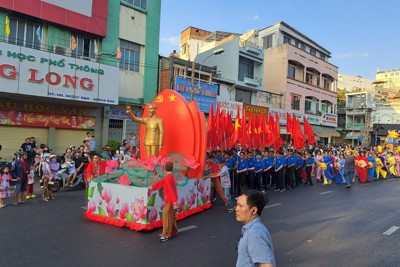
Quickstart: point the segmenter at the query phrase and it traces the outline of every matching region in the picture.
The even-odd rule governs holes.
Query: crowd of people
[[[232,205],[232,197],[238,197],[246,190],[250,189],[265,192],[269,189],[282,193],[299,187],[313,186],[316,182],[326,186],[334,183],[341,184],[350,189],[355,180],[361,183],[368,183],[379,179],[400,177],[400,151],[393,151],[380,147],[353,147],[349,145],[314,145],[302,150],[294,150],[291,145],[287,143],[277,151],[271,147],[261,149],[244,150],[239,147],[224,151],[217,150],[208,153],[207,157],[205,178],[219,178],[213,180],[215,192],[219,195],[225,205]]]
[[[105,173],[105,160],[114,160],[116,169],[125,161],[138,156],[136,148],[136,135],[132,132],[128,142],[124,141],[120,148],[114,151],[108,146],[103,147],[101,153],[96,153],[96,139],[89,131],[80,146],[71,145],[65,149],[65,153],[61,155],[53,154],[51,149],[47,145],[43,144],[38,145],[35,137],[27,137],[17,153],[15,158],[11,166],[3,166],[0,170],[0,209],[6,206],[5,199],[11,197],[11,186],[15,186],[15,189],[12,204],[16,206],[23,204],[26,199],[31,199],[36,198],[34,191],[35,178],[39,179],[41,191],[41,196],[44,201],[48,201],[54,199],[51,189],[54,183],[54,178],[61,167],[64,166],[68,169],[68,178],[66,182],[66,186],[71,186],[80,174],[84,174],[87,182],[92,179]]]

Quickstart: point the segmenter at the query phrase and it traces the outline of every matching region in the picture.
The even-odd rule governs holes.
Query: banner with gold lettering
[[[268,117],[269,112],[269,108],[267,107],[258,106],[246,104],[243,104],[243,110],[244,110],[246,115],[246,119],[247,119],[251,116],[249,115],[252,114],[252,116],[256,116],[260,118],[261,118],[262,114],[264,114],[264,116]]]
[[[0,125],[16,126],[29,127],[47,127],[75,129],[95,129],[95,117],[81,116],[76,116],[56,114],[29,112],[9,110],[8,111],[0,110]]]

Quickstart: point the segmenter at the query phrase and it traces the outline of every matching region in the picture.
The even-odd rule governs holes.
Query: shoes
[[[351,184],[348,184],[344,187],[347,188],[351,188]]]
[[[160,239],[161,242],[169,241],[170,238],[166,236],[161,236]]]
[[[283,189],[281,190],[279,191],[281,192],[285,192],[287,190]]]
[[[7,205],[0,204],[0,208],[3,208]]]
[[[40,189],[43,189],[43,186],[40,186]]]
[[[31,197],[32,196],[28,195],[27,194],[26,199],[30,199]]]
[[[24,204],[24,202],[22,201],[20,202],[16,203],[18,204]]]
[[[19,206],[19,204],[17,203],[13,203],[14,206]]]
[[[174,237],[178,236],[178,232],[174,232],[176,233],[172,233],[173,238]]]
[[[36,198],[36,195],[32,194],[31,197],[32,198]]]

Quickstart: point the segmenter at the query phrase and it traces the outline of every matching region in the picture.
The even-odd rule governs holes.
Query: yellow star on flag
[[[174,102],[176,99],[176,95],[172,94],[169,96],[169,98],[170,102]]]

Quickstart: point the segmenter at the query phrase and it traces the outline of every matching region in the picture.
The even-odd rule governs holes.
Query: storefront
[[[78,59],[4,43],[0,43],[0,143],[3,147],[0,157],[8,159],[18,150],[27,137],[36,137],[38,144],[47,144],[57,154],[65,153],[65,148],[71,145],[78,146],[82,144],[87,131],[91,131],[96,137],[98,147],[102,144],[102,134],[104,111],[104,107],[118,104],[119,92],[118,68],[100,63]]]

